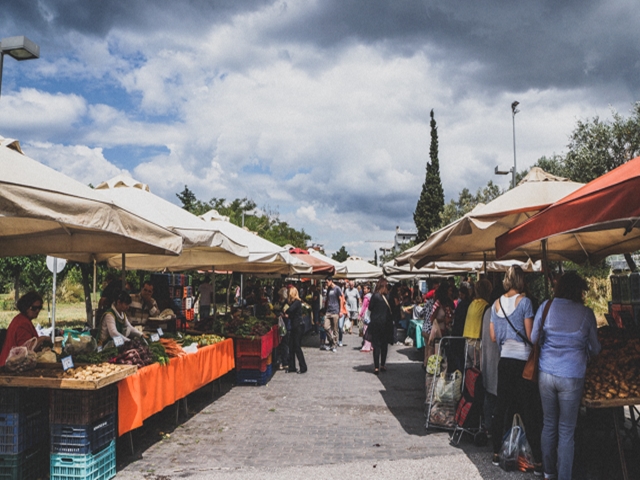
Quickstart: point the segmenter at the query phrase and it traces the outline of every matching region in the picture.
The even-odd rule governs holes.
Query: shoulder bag
[[[528,359],[523,370],[522,378],[523,378],[537,383],[538,379],[540,349],[540,341],[538,341],[532,348]],[[548,312],[553,299],[550,299],[545,306],[541,320],[541,335]]]

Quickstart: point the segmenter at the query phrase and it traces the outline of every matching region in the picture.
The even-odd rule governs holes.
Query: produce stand
[[[169,364],[165,366],[154,364],[148,366],[121,381],[118,385],[118,435],[120,436],[142,425],[144,420],[163,409],[225,374],[235,367],[234,356],[233,340],[228,339],[219,343],[199,348],[197,353],[172,358]]]
[[[0,372],[0,387],[18,387],[39,388],[62,389],[89,390],[96,390],[120,381],[129,376],[134,375],[137,371],[137,367],[130,365],[119,365],[112,367],[118,371],[94,380],[82,380],[65,377],[60,364],[39,364],[36,369],[20,373],[13,373],[6,371]]]

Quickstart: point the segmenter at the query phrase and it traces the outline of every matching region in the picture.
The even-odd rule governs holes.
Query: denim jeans
[[[543,462],[545,476],[562,480],[571,480],[574,454],[574,436],[584,384],[584,378],[569,378],[556,376],[539,371],[539,388],[543,412],[542,446]]]

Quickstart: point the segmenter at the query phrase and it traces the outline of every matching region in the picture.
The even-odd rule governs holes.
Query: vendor
[[[4,366],[11,349],[11,348],[24,345],[29,339],[37,337],[38,339],[35,349],[40,347],[43,342],[52,341],[48,336],[38,336],[37,332],[32,322],[39,314],[43,306],[43,300],[40,294],[34,291],[30,291],[21,297],[17,303],[17,307],[20,313],[13,318],[8,328],[3,346],[0,355],[0,366]]]
[[[131,303],[128,310],[128,318],[133,325],[138,325],[145,324],[150,317],[159,315],[160,311],[156,301],[153,297],[154,287],[152,283],[148,281],[145,281],[140,292],[137,294],[131,294]]]
[[[132,337],[139,337],[143,335],[130,324],[126,313],[132,302],[131,296],[127,292],[123,291],[118,294],[111,308],[107,309],[101,318],[97,332],[99,344],[104,344],[110,339],[121,337],[124,341],[128,341]]]

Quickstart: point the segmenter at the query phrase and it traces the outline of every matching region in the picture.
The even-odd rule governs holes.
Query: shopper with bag
[[[372,352],[373,349],[371,343],[367,338],[367,331],[370,321],[370,314],[369,305],[371,297],[372,297],[371,288],[369,285],[363,285],[363,293],[364,295],[362,303],[362,307],[360,311],[360,324],[362,328],[362,332],[361,336],[363,337],[361,352],[365,353]]]
[[[297,373],[304,374],[307,370],[307,366],[301,346],[301,342],[305,326],[302,316],[302,305],[297,288],[293,286],[289,286],[287,294],[287,300],[290,306],[283,315],[290,323],[289,352],[288,373]],[[296,357],[297,359],[301,370],[296,370]]]
[[[369,337],[373,347],[374,367],[374,374],[386,371],[386,360],[389,343],[392,341],[393,329],[392,310],[387,296],[389,292],[387,279],[381,279],[376,285],[374,293],[371,298],[369,305],[370,315],[370,321],[365,339]]]
[[[497,400],[494,418],[492,419],[493,465],[500,465],[500,450],[503,436],[506,431],[505,417],[508,412],[517,412],[521,414],[527,433],[527,438],[531,447],[535,463],[535,475],[542,475],[540,438],[542,424],[539,394],[536,383],[522,378],[523,371],[531,350],[531,332],[533,325],[533,310],[531,301],[523,293],[525,286],[524,272],[517,266],[512,266],[508,270],[503,281],[503,286],[506,292],[492,305],[491,314],[490,334],[492,341],[497,342],[501,349],[498,371]]]
[[[543,412],[542,449],[542,456],[545,478],[563,480],[571,480],[574,452],[574,436],[584,384],[587,362],[590,357],[599,353],[601,348],[597,335],[597,326],[595,316],[592,310],[584,305],[584,295],[588,289],[587,283],[576,272],[567,272],[558,280],[553,299],[543,303],[536,316],[531,337],[532,341],[540,343],[539,371],[538,380]],[[548,310],[545,319],[542,313]]]

